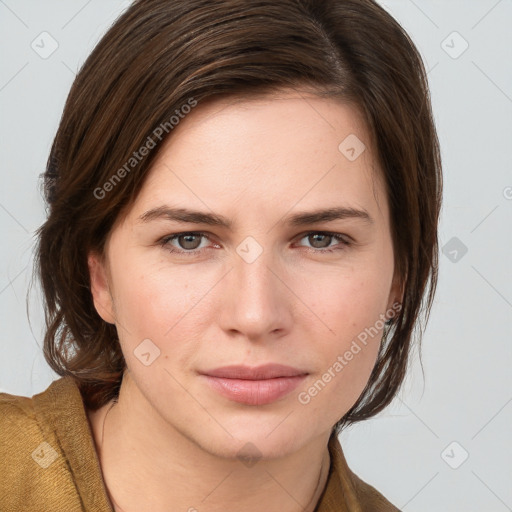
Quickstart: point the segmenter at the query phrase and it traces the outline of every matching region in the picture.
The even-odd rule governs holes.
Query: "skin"
[[[134,204],[114,226],[107,241],[104,258],[90,252],[91,291],[97,311],[105,321],[116,324],[127,366],[117,404],[105,415],[112,404],[88,412],[106,486],[118,510],[187,511],[313,511],[326,483],[330,461],[327,445],[333,426],[359,398],[375,362],[382,334],[381,330],[306,404],[299,403],[298,394],[306,391],[349,349],[353,340],[401,299],[392,246],[387,197],[365,127],[356,109],[338,100],[320,98],[308,92],[283,90],[281,94],[257,99],[231,98],[200,104],[179,123],[163,146]],[[232,364],[258,365],[270,362],[286,364],[309,372],[303,383],[288,395],[266,406],[244,405],[229,400],[207,386],[197,372]],[[145,223],[138,220],[145,211],[163,205],[191,208],[231,218],[234,229],[160,219]],[[284,222],[288,215],[330,206],[347,206],[368,211],[374,223],[349,218],[296,227]],[[351,133],[366,144],[366,150],[352,162],[337,147]],[[147,367],[133,353],[144,339],[151,339],[161,354]],[[250,235],[264,251],[251,264],[239,256],[236,249]],[[261,458],[250,468],[236,457],[247,442],[257,447]],[[206,237],[174,239],[164,246],[158,242],[167,235],[191,232],[205,232]],[[310,231],[337,233],[353,243],[346,247],[338,239],[307,236]]]

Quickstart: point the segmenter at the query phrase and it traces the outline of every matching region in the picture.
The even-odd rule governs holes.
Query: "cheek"
[[[327,336],[318,337],[318,320],[311,320],[309,336],[315,342],[318,361],[318,373],[310,381],[306,390],[308,397],[304,397],[304,402],[310,399],[319,410],[328,411],[334,422],[343,416],[357,400],[367,383],[376,360],[381,341],[384,324],[383,316],[386,309],[389,292],[389,277],[378,264],[366,261],[366,265],[351,268],[337,274],[329,279],[316,276],[315,287],[310,287],[307,294],[311,308],[331,331]]]
[[[190,265],[172,266],[164,260],[151,261],[140,257],[130,257],[127,253],[123,263],[116,266],[117,274],[112,276],[115,283],[115,305],[119,336],[125,357],[129,366],[129,360],[143,340],[150,339],[158,348],[162,357],[156,363],[161,364],[166,357],[177,367],[184,366],[195,351],[211,321],[211,317],[205,309],[210,307],[207,293],[212,287],[215,280],[204,273],[198,273],[197,267]]]
[[[305,302],[330,331],[329,346],[341,349],[354,338],[367,329],[371,329],[375,338],[375,327],[380,332],[383,327],[383,322],[379,320],[385,312],[389,295],[390,277],[385,269],[379,267],[379,264],[367,258],[358,265],[351,265],[323,274],[317,273],[302,284],[301,296],[306,298]]]
[[[125,257],[124,262],[118,265],[116,274],[112,276],[115,283],[115,306],[116,316],[119,322],[129,334],[130,339],[134,342],[140,338],[153,337],[164,340],[166,333],[170,331],[179,319],[185,316],[193,303],[191,290],[194,286],[187,278],[187,272],[165,270],[160,263],[149,263],[140,259]]]

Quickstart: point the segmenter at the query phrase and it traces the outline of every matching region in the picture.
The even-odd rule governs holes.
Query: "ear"
[[[115,324],[115,318],[112,295],[111,294],[108,279],[108,274],[105,261],[97,253],[91,252],[88,256],[88,264],[91,288],[91,292],[95,308],[100,317],[107,323]]]

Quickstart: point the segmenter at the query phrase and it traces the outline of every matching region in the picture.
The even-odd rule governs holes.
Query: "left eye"
[[[314,239],[314,244],[319,243],[321,247],[313,247],[312,250],[320,249],[324,248],[325,239],[328,242],[336,241],[340,242],[336,245],[329,247],[329,243],[327,243],[327,248],[323,250],[319,251],[318,250],[315,252],[331,252],[337,250],[341,250],[346,247],[352,244],[349,241],[341,235],[336,233],[318,232],[311,232],[301,237],[303,238]]]
[[[177,253],[195,255],[199,253],[201,249],[200,246],[202,237],[208,239],[207,235],[203,233],[193,232],[184,232],[169,235],[163,238],[160,243],[164,247],[172,253]],[[314,231],[301,236],[298,240],[307,239],[314,244],[319,244],[319,247],[307,247],[305,248],[317,253],[322,252],[330,252],[343,249],[351,245],[351,242],[338,233],[333,233]],[[181,247],[170,244],[176,240]],[[340,242],[333,246],[329,244],[334,241]]]

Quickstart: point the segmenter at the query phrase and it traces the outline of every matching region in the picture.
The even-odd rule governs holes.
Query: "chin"
[[[256,420],[252,414],[251,417],[240,417],[227,421],[219,421],[231,436],[221,429],[222,433],[217,428],[215,438],[205,441],[209,446],[211,453],[224,458],[251,460],[262,459],[277,459],[288,455],[300,449],[309,440],[314,437],[314,433],[306,430],[304,425],[300,426],[290,419],[285,419],[289,411],[280,414],[272,415],[266,418],[259,416]]]

